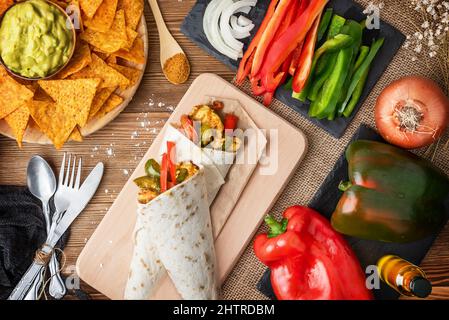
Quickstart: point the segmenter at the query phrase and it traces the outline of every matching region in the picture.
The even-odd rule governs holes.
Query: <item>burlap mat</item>
[[[306,156],[271,211],[278,218],[286,207],[297,204],[307,205],[318,189],[340,155],[344,150],[351,137],[362,122],[375,127],[373,113],[375,102],[382,89],[392,81],[402,76],[414,74],[424,75],[433,79],[438,82],[442,82],[436,62],[429,59],[425,64],[423,60],[412,62],[410,51],[401,48],[361,108],[342,138],[337,140],[279,101],[275,101],[271,108],[281,116],[304,132],[308,138],[309,148]],[[260,263],[254,255],[251,242],[244,252],[239,261],[223,285],[223,299],[267,299],[256,288],[257,283],[265,270],[265,266]],[[384,1],[384,6],[381,10],[381,18],[393,25],[406,35],[414,31],[404,17],[417,15],[408,6],[409,1]],[[441,145],[434,158],[434,163],[449,174],[449,148],[444,149]],[[441,141],[442,145],[449,139],[449,135],[447,131]],[[248,84],[241,89],[250,94],[250,89]],[[365,6],[371,1],[358,1],[361,5]],[[418,154],[431,154],[422,150],[417,150]],[[264,232],[266,228],[262,226],[257,233]]]

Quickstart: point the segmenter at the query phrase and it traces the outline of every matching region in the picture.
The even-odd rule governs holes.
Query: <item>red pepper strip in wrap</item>
[[[176,159],[176,154],[175,143],[171,141],[167,141],[168,164],[169,173],[170,173],[171,182],[175,183],[176,185],[176,167],[175,163]]]
[[[254,53],[266,28],[274,13],[279,0],[272,0],[268,8],[263,21],[257,32],[244,54],[239,65],[239,68],[237,72],[236,79],[237,84],[241,85],[245,79],[249,74],[252,66],[252,62],[254,57]]]
[[[167,191],[168,170],[169,160],[167,153],[164,153],[162,156],[161,168],[160,175],[160,183],[161,193]]]
[[[292,0],[279,0],[279,4],[278,4],[274,13],[261,37],[258,46],[257,46],[252,64],[251,72],[251,76],[254,77],[258,74],[263,64],[265,56],[269,48],[272,41],[276,35],[277,31],[282,24],[283,20],[288,12],[290,7],[293,2]]]
[[[234,130],[237,128],[237,124],[239,119],[237,116],[232,113],[228,113],[225,115],[224,122],[224,129],[227,130]]]
[[[265,220],[272,230],[267,234],[261,234],[256,237],[254,244],[254,251],[259,260],[271,269],[271,283],[276,297],[280,300],[361,300],[373,299],[372,293],[366,288],[366,279],[361,267],[355,255],[343,237],[333,229],[328,220],[317,212],[309,208],[300,206],[294,206],[287,209],[283,215],[284,219],[279,223],[269,215]]]
[[[292,86],[294,92],[301,92],[305,85],[310,74],[311,70],[312,64],[316,43],[318,32],[319,22],[320,24],[321,13],[315,20],[315,21],[308,33],[305,39],[301,55],[299,61],[300,68],[298,68],[295,74],[293,79]]]
[[[311,2],[307,8],[281,36],[272,43],[269,50],[265,56],[264,63],[261,73],[268,75],[268,78],[273,78],[276,72],[285,60],[298,45],[298,44],[304,40],[313,23],[323,10],[328,1],[329,0],[315,0]]]
[[[191,119],[186,115],[182,115],[180,120],[182,129],[183,129],[188,139],[195,143],[196,143],[199,141],[197,132],[196,131],[193,125],[193,123]]]

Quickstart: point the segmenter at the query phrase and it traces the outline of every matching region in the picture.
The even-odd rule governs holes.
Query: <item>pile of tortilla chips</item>
[[[136,30],[140,22],[144,6],[144,0],[50,0],[65,8],[74,19],[74,23],[77,28],[77,42],[74,55],[66,67],[52,79],[35,81],[24,81],[13,77],[0,65],[0,119],[4,119],[15,135],[18,145],[22,146],[22,140],[27,127],[36,127],[50,139],[58,150],[67,140],[82,141],[82,136],[79,130],[92,120],[99,119],[122,104],[123,99],[120,95],[123,91],[136,84],[143,71],[128,65],[143,64],[145,60],[143,40]],[[1,0],[0,15],[15,1],[9,0]]]

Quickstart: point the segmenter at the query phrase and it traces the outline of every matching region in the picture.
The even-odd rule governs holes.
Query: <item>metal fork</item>
[[[58,180],[58,187],[54,197],[55,212],[52,219],[52,228],[54,228],[60,220],[72,201],[74,194],[79,190],[80,186],[82,159],[79,157],[77,171],[76,168],[76,156],[68,155],[67,168],[65,171],[66,163],[66,153],[64,153]],[[49,267],[51,275],[49,290],[50,295],[56,299],[60,299],[66,294],[66,288],[59,272],[59,263],[55,254],[53,254],[49,263]],[[76,171],[76,177],[75,178],[75,170]]]

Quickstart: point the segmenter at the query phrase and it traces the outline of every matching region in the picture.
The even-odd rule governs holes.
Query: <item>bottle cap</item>
[[[426,279],[422,277],[416,277],[411,281],[410,286],[410,288],[413,294],[420,298],[424,298],[428,296],[432,291],[432,286],[430,282]]]

